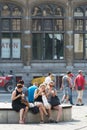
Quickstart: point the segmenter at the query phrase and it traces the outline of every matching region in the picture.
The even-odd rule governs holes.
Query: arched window
[[[22,9],[18,6],[17,6],[14,4],[7,3],[3,4],[5,3],[0,3],[0,59],[20,59],[21,57],[21,25],[22,13]]]
[[[83,16],[84,13],[82,8],[81,7],[77,7],[79,8],[76,8],[74,12],[74,16],[79,17]]]
[[[32,12],[32,59],[35,60],[47,60],[60,59],[64,59],[63,49],[64,45],[64,12],[63,8],[58,6],[54,4],[42,4],[44,5],[40,5],[33,7]]]
[[[3,5],[1,13],[1,16],[10,16],[10,11],[8,5]]]
[[[81,60],[87,59],[87,6],[85,5],[83,6],[77,7],[74,12],[74,53],[75,59],[83,59]]]

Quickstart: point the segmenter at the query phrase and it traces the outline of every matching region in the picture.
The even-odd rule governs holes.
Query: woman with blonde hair
[[[55,86],[54,82],[52,80],[47,87],[46,93],[47,92],[48,101],[50,104],[52,109],[59,111],[58,112],[55,123],[58,123],[62,115],[62,105],[61,107],[60,102],[57,101],[57,104],[55,105],[51,104],[51,101],[52,97],[57,97],[57,100],[58,98],[57,91],[54,86]]]
[[[34,101],[35,105],[39,108],[41,119],[41,123],[44,123],[44,116],[45,114],[48,118],[48,115],[50,117],[50,105],[49,108],[47,108],[44,106],[42,97],[45,93],[46,84],[42,83],[44,84],[40,84],[39,88],[35,90],[34,97]],[[47,113],[47,111],[48,111],[48,112]],[[49,114],[48,114],[48,113],[49,113]]]

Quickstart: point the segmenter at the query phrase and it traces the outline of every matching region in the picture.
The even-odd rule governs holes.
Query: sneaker
[[[71,103],[71,105],[76,105],[72,103]]]

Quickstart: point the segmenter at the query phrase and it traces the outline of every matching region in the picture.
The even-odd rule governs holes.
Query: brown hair
[[[20,85],[18,82],[17,87],[18,88],[22,88],[23,87],[21,83]]]
[[[24,81],[23,80],[19,80],[18,83],[23,85],[24,83]]]

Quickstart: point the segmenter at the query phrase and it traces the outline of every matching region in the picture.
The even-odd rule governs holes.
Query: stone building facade
[[[46,75],[49,72],[51,72],[58,76],[64,73],[68,70],[70,70],[74,73],[77,73],[78,69],[81,69],[85,71],[85,75],[87,72],[86,68],[87,66],[87,0],[32,0],[0,0],[0,71],[2,72],[9,73],[9,72],[13,73],[18,77],[22,77],[28,84],[32,78]]]

